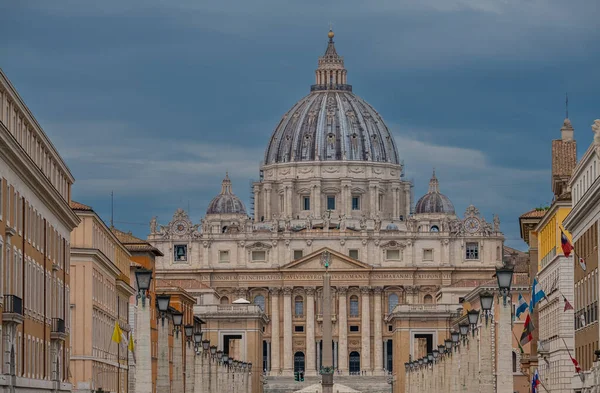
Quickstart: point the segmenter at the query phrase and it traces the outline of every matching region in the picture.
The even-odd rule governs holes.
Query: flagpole
[[[544,389],[549,393],[551,392],[550,390],[546,388],[546,387],[539,376],[539,372],[538,374],[538,380]],[[530,384],[531,386],[531,383]]]
[[[568,352],[570,358],[573,363],[573,358],[571,354],[570,350],[567,345],[566,342],[562,336],[561,338],[562,340],[564,345]],[[585,379],[583,375],[582,377],[581,371],[578,371],[578,374],[582,382],[583,383]],[[581,369],[580,365],[579,368]]]

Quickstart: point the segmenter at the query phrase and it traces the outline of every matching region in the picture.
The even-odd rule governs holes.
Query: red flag
[[[587,270],[586,263],[584,259],[585,258],[579,257],[579,261],[580,267],[581,267],[583,271],[586,271]]]
[[[561,245],[563,252],[566,257],[569,257],[573,248],[569,240],[562,230],[561,228]]]
[[[578,363],[576,359],[571,356],[570,357],[571,359],[573,364],[575,367],[577,373],[581,373],[582,370]]]
[[[566,297],[563,296],[564,302],[564,312],[566,312],[568,310],[574,310],[573,306],[572,306],[566,298]]]
[[[526,318],[523,331],[520,339],[520,343],[521,345],[525,345],[530,342],[533,338],[532,333],[535,328],[532,322],[529,313]]]

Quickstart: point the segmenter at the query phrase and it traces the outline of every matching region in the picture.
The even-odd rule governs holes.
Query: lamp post
[[[156,300],[160,318],[161,318],[162,326],[164,326],[164,321],[167,314],[170,302],[170,295],[165,294],[161,294],[156,296]]]
[[[475,330],[477,329],[477,325],[479,320],[479,310],[469,310],[467,313],[469,323],[471,328],[473,338],[475,335]]]
[[[506,306],[507,304],[506,300],[510,292],[514,269],[507,267],[503,267],[501,268],[496,268],[496,274],[498,283],[499,291],[503,298],[503,305]]]
[[[183,313],[179,312],[173,312],[172,315],[174,328],[174,332],[177,339],[181,328],[183,320]]]
[[[464,322],[459,324],[459,329],[461,337],[462,337],[463,343],[466,343],[469,326],[467,323]]]
[[[454,330],[454,331],[451,332],[451,340],[453,344],[454,348],[455,352],[456,351],[459,344],[460,334],[459,332]]]
[[[184,331],[186,339],[186,342],[189,348],[191,343],[194,341],[193,338],[193,333],[194,335],[193,329],[194,329],[193,325],[185,325],[184,327]]]
[[[486,328],[488,323],[488,319],[491,314],[491,310],[493,303],[494,295],[491,293],[486,291],[480,294],[480,298],[481,308],[485,317],[486,323]]]
[[[145,302],[146,298],[150,299],[149,293],[148,293],[151,285],[152,275],[152,270],[138,268],[135,272],[136,281],[137,285],[138,292],[136,298],[136,304],[141,297],[142,301],[142,307],[145,307]]]

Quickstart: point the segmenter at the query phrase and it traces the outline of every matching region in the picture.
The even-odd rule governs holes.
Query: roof
[[[544,216],[547,210],[548,209],[539,208],[535,208],[537,209],[533,209],[521,215],[520,218],[540,218]]]
[[[527,273],[519,272],[515,272],[513,276],[512,286],[528,286],[530,285],[529,280],[529,276]],[[494,278],[489,280],[482,284],[482,286],[498,285],[497,284],[497,278]]]
[[[564,177],[562,176],[570,177],[577,163],[576,141],[570,140],[557,139],[552,141],[552,176]],[[566,130],[573,131],[570,121],[566,119],[562,129]]]
[[[73,200],[70,201],[70,206],[72,210],[87,211],[93,211],[92,207],[88,206]]]
[[[164,254],[159,250],[146,241],[142,239],[136,237],[130,232],[124,232],[112,227],[111,230],[112,232],[122,244],[126,247],[128,251],[133,252],[148,252],[152,253],[157,256],[163,256]]]
[[[529,273],[529,254],[525,252],[506,246],[504,246],[504,256],[510,259],[510,264],[514,266],[515,273]]]

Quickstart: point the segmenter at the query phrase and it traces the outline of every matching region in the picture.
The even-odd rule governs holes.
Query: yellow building
[[[123,393],[128,391],[128,359],[130,355],[126,345],[130,330],[129,321],[129,303],[134,290],[130,284],[130,253],[94,211],[91,207],[72,201],[71,206],[80,218],[81,222],[71,235],[71,258],[72,286],[77,296],[71,297],[72,320],[74,324],[72,339],[71,374],[75,391],[84,392],[100,388],[109,391]],[[111,339],[117,320],[123,333],[122,341],[119,345]]]
[[[0,69],[0,314],[0,352],[2,356],[0,375],[0,392],[26,392],[34,385],[38,392],[50,391],[57,392],[69,391],[68,375],[70,326],[68,301],[70,294],[69,265],[70,231],[80,222],[69,206],[71,190],[74,179],[61,157],[5,74]]]

